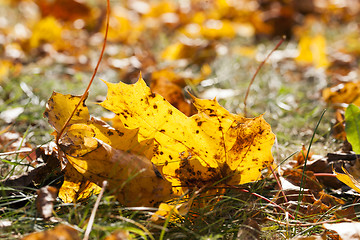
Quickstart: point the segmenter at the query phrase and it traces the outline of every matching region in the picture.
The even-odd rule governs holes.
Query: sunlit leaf
[[[87,198],[94,194],[98,194],[101,189],[98,185],[88,180],[81,174],[70,164],[68,164],[65,169],[64,181],[59,191],[59,197],[63,202],[67,203],[78,202]]]
[[[342,168],[345,174],[339,173],[338,173],[335,171],[333,171],[336,176],[336,178],[342,182],[356,191],[360,193],[360,183],[344,168]]]
[[[245,118],[239,115],[233,115],[219,105],[216,100],[203,100],[194,98],[194,103],[199,113],[189,118],[169,104],[164,98],[151,92],[141,77],[138,82],[132,85],[106,83],[109,89],[107,99],[100,105],[117,114],[124,126],[131,129],[139,128],[138,136],[141,141],[151,139],[155,140],[154,155],[151,160],[162,172],[165,177],[175,186],[193,187],[198,185],[213,184],[225,178],[227,183],[236,184],[242,184],[260,179],[262,169],[272,163],[271,148],[274,142],[274,136],[269,125],[265,121],[262,116],[252,119]],[[176,189],[179,193],[183,193],[180,189]]]
[[[355,106],[354,104],[350,104],[347,108],[345,112],[345,122],[346,120],[345,130],[347,139],[351,145],[354,152],[358,154],[360,154],[360,111],[359,107]]]
[[[153,149],[152,139],[150,139],[138,142],[137,129],[129,129],[118,123],[116,129],[112,128],[104,122],[95,118],[90,118],[88,110],[83,102],[80,106],[64,135],[60,140],[60,148],[75,171],[70,168],[65,171],[65,185],[60,191],[62,198],[66,201],[80,200],[88,196],[92,193],[96,193],[98,189],[94,184],[100,185],[106,179],[109,183],[109,188],[117,197],[119,201],[125,205],[132,206],[153,206],[172,197],[171,192],[171,184],[162,177],[146,156],[151,158]],[[59,132],[62,127],[64,121],[71,113],[80,99],[80,96],[63,95],[58,93],[54,93],[48,102],[47,109],[44,114],[49,119],[49,123]]]

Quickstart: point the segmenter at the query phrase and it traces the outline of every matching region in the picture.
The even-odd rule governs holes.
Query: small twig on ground
[[[99,206],[101,198],[102,198],[104,192],[107,185],[107,180],[103,181],[102,188],[99,194],[93,209],[87,226],[84,236],[83,240],[88,240],[89,238],[90,233],[92,229],[93,224],[95,219],[96,212]]]
[[[249,193],[257,197],[266,201],[271,204],[272,204],[276,207],[280,209],[286,214],[293,219],[295,219],[295,217],[289,213],[283,208],[274,202],[267,198],[259,194],[251,192],[249,190],[237,187],[237,186],[232,185],[231,187],[232,187],[239,190],[243,192]]]
[[[274,48],[261,63],[256,70],[256,71],[253,76],[251,80],[247,89],[244,101],[244,115],[246,118],[247,114],[247,100],[250,90],[251,87],[255,79],[255,78],[259,72],[262,67],[272,54],[275,50],[277,50],[284,41],[286,38],[284,35],[283,37]]]
[[[268,217],[266,217],[266,219],[277,223],[283,225],[296,226],[301,227],[305,227],[321,225],[325,223],[335,223],[344,222],[348,222],[351,221],[347,219],[343,219],[331,220],[326,221],[311,223],[300,223],[302,222],[296,223],[284,222]]]
[[[6,156],[11,155],[23,153],[30,153],[34,151],[34,149],[19,149],[21,150],[12,151],[1,153],[0,152],[0,157],[2,156]]]
[[[288,200],[284,192],[281,184],[279,180],[279,179],[274,171],[275,170],[271,167],[273,166],[269,166],[270,169],[274,177],[275,178],[281,192],[284,198],[285,202],[288,202]]]

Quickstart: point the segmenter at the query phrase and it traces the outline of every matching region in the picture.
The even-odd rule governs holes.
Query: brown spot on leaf
[[[119,136],[123,136],[124,134],[124,133],[118,130],[115,131],[117,132]],[[126,124],[125,123],[125,125],[126,125]]]

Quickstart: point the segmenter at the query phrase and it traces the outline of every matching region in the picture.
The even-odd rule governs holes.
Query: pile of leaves
[[[233,1],[226,0],[196,1],[132,1],[111,4],[111,13],[107,12],[105,2],[95,1],[90,3],[72,0],[49,1],[43,0],[10,0],[0,2],[4,16],[0,18],[0,51],[4,57],[0,61],[1,112],[0,117],[1,176],[0,227],[5,233],[0,237],[31,239],[80,239],[80,234],[97,239],[167,238],[246,239],[359,239],[357,214],[359,187],[360,122],[360,86],[357,80],[359,56],[357,23],[360,5],[352,1],[260,1],[255,0]],[[82,95],[60,94],[57,89],[78,94],[86,87],[81,83],[76,86],[76,78],[85,80],[94,70],[96,61],[102,47],[105,33],[107,46],[100,68],[105,86],[99,81]],[[271,74],[267,85],[262,79],[247,99],[250,78],[260,71],[279,71],[283,80],[296,90],[296,96]],[[240,69],[236,61],[225,67],[233,56],[251,61],[252,69],[264,64],[263,69],[242,78],[247,70]],[[45,78],[66,80],[65,86],[53,86],[43,94],[34,74]],[[264,63],[269,54],[260,43],[268,41],[273,47],[284,35],[288,38],[287,46],[273,49],[267,63],[272,63],[273,69]],[[324,146],[326,141],[333,141],[336,148],[325,149],[317,155],[310,151],[317,142]],[[287,128],[286,122],[293,113],[303,120],[296,130]],[[288,134],[300,141],[306,141],[308,147],[290,146]],[[329,105],[329,114],[320,113],[313,103],[323,106]],[[32,129],[41,129],[42,141],[32,138]],[[263,89],[269,90],[267,103],[260,101]],[[312,103],[304,107],[300,99],[308,98]],[[304,114],[310,108],[312,119]],[[13,91],[14,81],[21,86]],[[309,83],[315,88],[306,90]],[[97,109],[91,101],[102,107]],[[232,89],[224,89],[227,83]],[[301,95],[298,91],[310,91]]]

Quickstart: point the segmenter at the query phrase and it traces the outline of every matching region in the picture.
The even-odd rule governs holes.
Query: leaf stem
[[[286,38],[284,35],[282,38],[277,44],[274,48],[261,63],[256,70],[256,71],[253,76],[251,80],[247,89],[244,101],[244,115],[246,118],[247,114],[247,100],[250,90],[251,87],[257,75],[262,67],[266,62],[275,50],[277,50],[284,41]]]
[[[64,132],[65,129],[69,123],[79,106],[85,99],[87,97],[90,87],[92,84],[96,74],[97,74],[98,68],[101,62],[106,46],[107,39],[109,26],[110,6],[110,2],[111,1],[107,0],[107,7],[106,22],[106,26],[103,44],[100,56],[99,57],[97,64],[94,70],[93,74],[87,87],[78,103],[75,107],[73,111],[65,123],[60,131],[57,135],[55,141],[58,146],[59,140]]]

